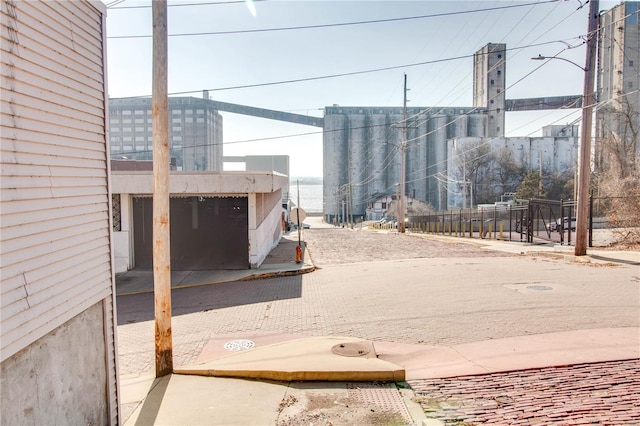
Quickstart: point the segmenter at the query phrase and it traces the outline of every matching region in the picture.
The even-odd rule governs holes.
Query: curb
[[[171,291],[181,289],[211,285],[242,281],[249,281],[272,278],[300,275],[310,273],[318,268],[314,265],[302,268],[297,270],[281,271],[271,272],[260,274],[254,274],[244,277],[236,279],[222,280],[197,283],[179,285],[171,287]],[[149,290],[144,290],[118,293],[116,290],[116,297],[152,293],[155,291],[151,289]]]

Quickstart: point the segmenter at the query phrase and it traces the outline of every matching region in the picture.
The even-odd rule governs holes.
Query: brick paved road
[[[173,332],[175,365],[193,363],[206,342],[216,335],[238,333],[273,332],[306,335],[344,335],[384,341],[446,345],[521,335],[590,328],[640,326],[638,276],[637,267],[593,267],[548,259],[537,259],[484,250],[465,244],[445,243],[408,235],[384,234],[335,228],[305,231],[310,253],[321,269],[313,273],[300,276],[198,287],[173,292]],[[139,374],[154,371],[153,300],[151,294],[118,297],[118,337],[121,374]]]
[[[587,364],[467,377],[431,380],[418,380],[409,382],[416,395],[416,401],[420,403],[429,417],[439,419],[447,425],[596,425],[640,425],[640,360]]]

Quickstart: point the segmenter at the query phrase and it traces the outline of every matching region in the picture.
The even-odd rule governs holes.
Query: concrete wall
[[[249,262],[252,269],[258,268],[272,249],[279,243],[282,235],[281,218],[282,210],[281,203],[276,203],[264,219],[261,224],[257,225],[256,206],[256,194],[249,194]]]
[[[103,303],[99,302],[4,361],[1,365],[0,385],[1,391],[1,420],[3,425],[29,424],[34,425],[89,425],[96,426],[109,424],[107,386],[107,374],[105,356],[105,345]],[[82,351],[78,347],[89,349]]]

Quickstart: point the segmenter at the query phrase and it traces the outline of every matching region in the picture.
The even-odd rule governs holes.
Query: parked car
[[[575,232],[576,228],[576,217],[569,218],[568,216],[563,218],[558,218],[555,222],[551,222],[546,225],[548,230],[551,232],[560,232],[561,229],[566,230],[570,229]]]
[[[301,223],[302,229],[310,229],[310,225],[306,223]],[[292,224],[292,229],[298,229],[298,225],[295,223]]]

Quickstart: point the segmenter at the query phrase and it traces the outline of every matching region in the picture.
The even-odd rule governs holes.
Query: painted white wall
[[[128,271],[133,268],[133,230],[131,226],[132,222],[132,200],[130,194],[120,194],[121,212],[121,230],[113,232],[114,245],[113,249],[114,253],[114,269],[115,273],[120,273]]]
[[[253,227],[250,220],[249,225],[249,242],[250,246],[249,255],[250,267],[254,269],[259,267],[271,250],[277,246],[282,236],[281,215],[282,208],[280,202],[274,205],[272,209],[256,230],[254,218]],[[251,218],[252,210],[255,219],[255,194],[249,194],[249,214]],[[252,196],[253,195],[253,209],[251,202]]]

